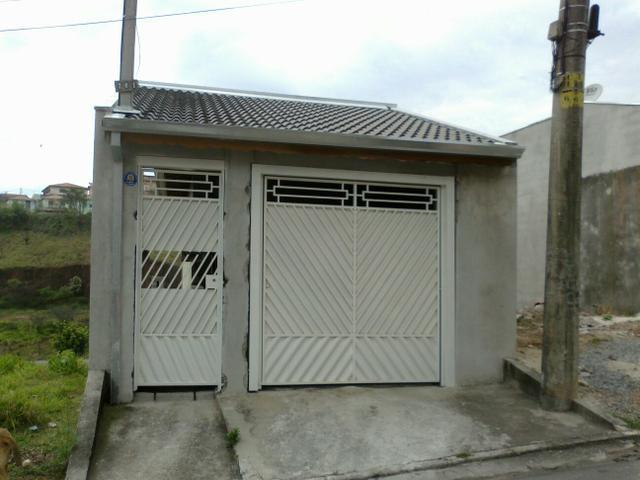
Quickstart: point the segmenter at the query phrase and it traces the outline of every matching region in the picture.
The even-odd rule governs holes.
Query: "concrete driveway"
[[[230,395],[224,394],[218,398],[228,428],[238,428],[242,437],[236,449],[243,478],[271,480],[322,478],[363,478],[418,470],[463,461],[501,455],[611,435],[612,431],[592,423],[575,413],[550,413],[539,408],[538,403],[512,386],[503,384],[465,388],[446,388],[422,386],[373,388],[367,387],[309,388],[263,391],[251,394]]]

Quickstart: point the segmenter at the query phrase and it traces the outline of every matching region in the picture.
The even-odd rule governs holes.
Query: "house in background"
[[[580,297],[582,308],[597,306],[628,314],[637,314],[640,309],[640,105],[600,103],[585,103],[584,110],[581,252],[580,269]],[[545,119],[504,136],[527,148],[518,164],[518,309],[543,301],[546,245],[549,160],[551,119]]]
[[[96,108],[94,155],[90,353],[90,367],[110,372],[112,402],[130,402],[136,390],[210,385],[230,391],[257,391],[266,386],[417,383],[449,386],[501,381],[503,358],[515,352],[516,246],[516,160],[523,150],[512,142],[401,111],[391,104],[271,94],[175,85],[131,82],[133,105]]]
[[[61,183],[49,185],[42,190],[42,194],[39,200],[38,207],[40,210],[49,211],[59,211],[66,208],[64,203],[65,193],[70,190],[81,192],[85,195],[85,205],[82,213],[86,213],[91,211],[92,200],[90,194],[90,188],[85,187],[69,183]]]
[[[0,193],[0,206],[10,207],[14,205],[18,205],[28,210],[36,209],[36,201],[28,196],[23,194],[5,193]]]

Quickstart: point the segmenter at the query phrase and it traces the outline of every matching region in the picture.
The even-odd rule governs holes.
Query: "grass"
[[[88,323],[88,305],[79,303],[56,306],[48,309],[0,309],[0,355],[9,353],[17,355],[26,360],[38,360],[45,359],[54,353],[51,338],[55,328],[55,322],[64,319],[70,319],[82,323]]]
[[[89,264],[90,256],[90,233],[86,232],[69,235],[57,236],[43,233],[27,232],[0,232],[0,269],[27,267],[56,267],[70,265],[84,265]]]
[[[623,421],[624,421],[627,427],[636,430],[640,430],[640,416],[626,416],[618,415],[619,418]]]
[[[11,478],[56,480],[64,478],[67,460],[75,440],[75,431],[79,407],[86,376],[86,367],[81,359],[80,368],[70,373],[64,374],[53,371],[46,365],[33,363],[12,355],[2,355],[0,359],[0,424],[12,431],[22,451],[23,458],[31,460],[30,467],[17,467],[12,464],[10,472]],[[31,425],[37,425],[38,429],[34,431],[30,430]]]

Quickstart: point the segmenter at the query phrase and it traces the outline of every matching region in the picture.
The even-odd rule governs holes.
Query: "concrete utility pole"
[[[120,70],[120,77],[118,82],[116,82],[116,89],[119,93],[117,110],[125,113],[133,111],[132,100],[134,85],[135,42],[136,32],[137,0],[124,0],[121,45]]]
[[[541,401],[543,408],[558,411],[569,410],[577,390],[578,368],[578,329],[579,313],[578,284],[580,241],[580,206],[585,57],[588,40],[598,35],[597,26],[598,6],[592,8],[591,21],[596,26],[590,29],[589,0],[561,0],[558,21],[551,24],[548,38],[554,42],[554,54],[551,87],[554,92],[550,156],[547,237],[542,374],[543,381]]]

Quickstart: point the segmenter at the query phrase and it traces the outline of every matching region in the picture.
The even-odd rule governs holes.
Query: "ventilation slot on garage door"
[[[218,199],[220,195],[220,173],[196,172],[192,172],[152,168],[143,168],[143,192],[144,196],[181,197],[211,199]]]
[[[325,180],[272,178],[267,178],[265,193],[267,203],[281,203],[348,207],[394,209],[431,211],[438,211],[438,189],[433,187],[374,183],[348,183]]]
[[[270,203],[288,203],[341,206],[353,206],[353,199],[354,185],[350,183],[346,183],[326,181],[305,180],[293,179],[276,179],[268,178],[266,181],[266,200]]]

